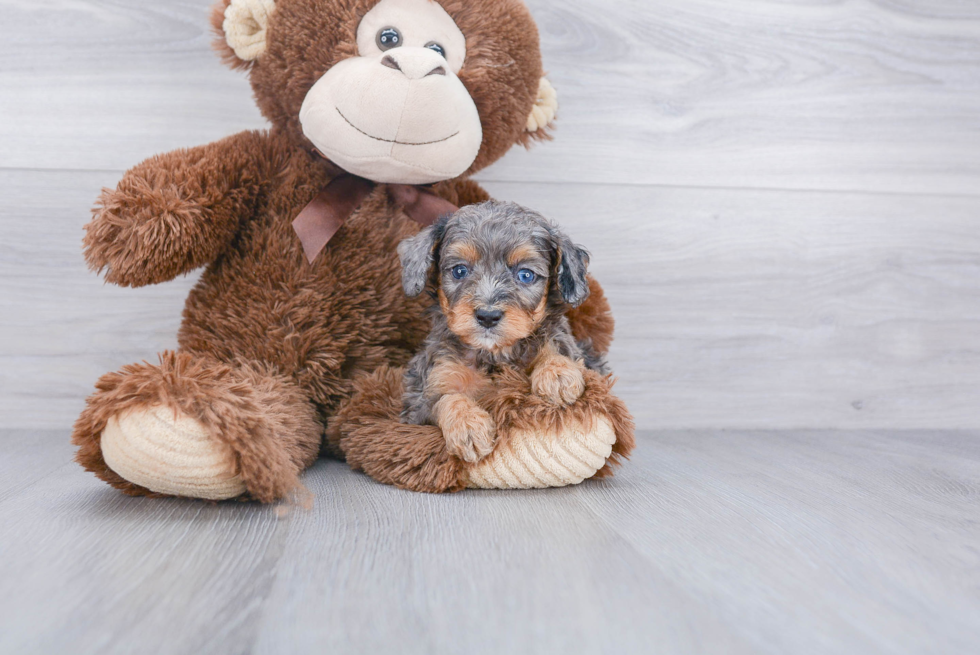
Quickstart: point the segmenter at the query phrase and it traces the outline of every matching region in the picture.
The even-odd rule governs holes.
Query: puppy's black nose
[[[486,328],[491,328],[497,325],[503,317],[503,312],[499,310],[478,309],[475,313],[476,318],[480,325]]]

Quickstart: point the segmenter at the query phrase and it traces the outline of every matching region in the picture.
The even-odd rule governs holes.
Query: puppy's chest
[[[441,394],[462,394],[474,397],[493,388],[499,377],[515,370],[527,372],[533,361],[530,351],[522,351],[519,357],[514,358],[514,353],[491,354],[472,350],[459,350],[437,359],[429,372],[427,385],[431,390]]]
[[[525,340],[497,353],[473,350],[468,350],[461,353],[461,361],[468,367],[478,374],[492,381],[497,376],[507,370],[512,369],[526,372],[530,370],[540,350],[537,340]]]

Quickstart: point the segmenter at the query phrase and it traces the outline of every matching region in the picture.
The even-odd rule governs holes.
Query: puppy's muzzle
[[[479,309],[475,311],[475,316],[478,323],[483,327],[489,329],[493,328],[500,322],[504,314],[501,310]]]

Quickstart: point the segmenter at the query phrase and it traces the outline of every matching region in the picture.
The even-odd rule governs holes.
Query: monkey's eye
[[[532,271],[528,269],[522,269],[517,272],[517,278],[522,284],[529,285],[536,281],[537,275]]]
[[[464,278],[468,275],[469,271],[467,267],[463,265],[458,265],[452,269],[452,274],[454,278],[458,280]]]
[[[446,58],[446,53],[444,48],[439,44],[435,42],[431,42],[427,44],[426,43],[425,47],[435,52],[444,58]]]
[[[377,35],[376,40],[378,47],[383,51],[398,47],[402,45],[402,37],[399,31],[393,27],[385,27],[380,30]]]

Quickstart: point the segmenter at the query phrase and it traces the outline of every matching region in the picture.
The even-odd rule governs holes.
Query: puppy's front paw
[[[537,364],[531,374],[531,385],[533,393],[556,404],[572,404],[584,393],[585,385],[581,367],[568,358],[555,356],[545,359]]]
[[[434,407],[434,411],[446,442],[447,450],[453,455],[470,463],[478,462],[489,454],[494,448],[496,431],[493,419],[471,399],[461,394],[451,394],[442,397]]]

